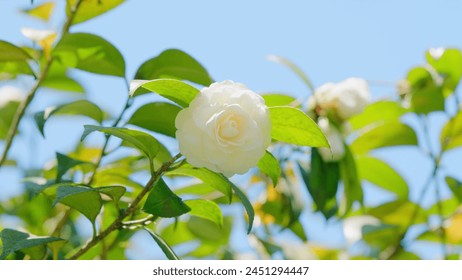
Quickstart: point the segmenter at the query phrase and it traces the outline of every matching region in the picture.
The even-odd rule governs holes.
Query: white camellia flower
[[[176,118],[175,124],[177,129],[176,135],[180,150],[190,164],[197,167],[205,167],[213,171],[222,173],[227,177],[237,174],[243,174],[256,165],[263,156],[271,141],[271,123],[268,109],[262,97],[248,89],[245,85],[231,81],[216,82],[200,91],[197,97],[190,103],[189,107],[180,111]]]
[[[325,84],[316,89],[314,95],[308,103],[311,108],[319,108],[321,116],[328,111],[334,111],[340,119],[345,120],[356,114],[360,113],[368,103],[370,98],[370,95],[366,81],[359,78],[349,78],[337,84],[329,83]]]
[[[380,225],[380,220],[372,216],[363,215],[365,216],[355,216],[345,219],[343,225],[343,230],[345,238],[348,244],[352,244],[362,239],[362,228],[368,225],[372,226],[376,226]]]
[[[3,107],[10,102],[21,102],[25,97],[23,91],[15,87],[11,86],[5,86],[0,88],[0,108]]]
[[[321,156],[325,162],[339,161],[343,157],[345,153],[345,149],[342,137],[340,133],[337,128],[330,124],[328,119],[324,117],[320,117],[318,121],[318,125],[325,135],[329,143],[331,150],[327,148],[319,148],[318,150]]]

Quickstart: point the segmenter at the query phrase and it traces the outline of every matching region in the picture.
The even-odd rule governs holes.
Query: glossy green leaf
[[[281,106],[279,107],[270,107],[269,109],[272,126],[271,135],[273,139],[284,142],[301,146],[324,147],[329,147],[327,139],[315,122],[300,110],[292,107]]]
[[[85,100],[79,100],[73,102],[55,107],[51,107],[46,109],[45,111],[37,112],[34,116],[35,121],[42,136],[44,136],[44,127],[46,122],[51,116],[56,115],[77,115],[86,116],[100,123],[103,121],[104,115],[103,111],[95,104],[89,101]]]
[[[100,195],[98,192],[91,188],[80,186],[68,186],[64,185],[57,188],[56,197],[53,204],[61,203],[75,209],[81,213],[85,216],[94,224],[96,218],[100,212],[102,207],[102,200]]]
[[[445,179],[446,182],[452,192],[457,199],[462,203],[462,182],[459,181],[454,178],[447,176]]]
[[[248,225],[247,234],[250,234],[251,230],[252,230],[255,213],[254,209],[251,203],[245,194],[245,193],[240,190],[236,185],[232,184],[232,188],[235,193],[239,198],[245,209],[248,217]]]
[[[102,127],[100,126],[86,125],[84,126],[85,130],[81,138],[81,142],[89,134],[95,131],[99,131],[119,138],[130,143],[138,149],[143,153],[151,160],[155,158],[159,150],[159,143],[154,137],[149,134],[140,131],[124,128]]]
[[[350,149],[345,144],[345,155],[339,163],[340,173],[344,188],[344,195],[341,203],[339,209],[340,215],[346,215],[350,211],[352,207],[355,202],[363,203],[363,192],[358,173],[355,159],[352,154]]]
[[[11,124],[15,114],[19,106],[19,102],[17,101],[10,101],[4,106],[0,108],[0,140],[4,139],[6,138]]]
[[[209,170],[205,168],[197,168],[193,167],[189,164],[183,164],[182,166],[166,173],[168,175],[191,176],[200,179],[204,183],[215,189],[225,195],[226,198],[231,202],[233,183],[229,181],[229,179],[222,175]]]
[[[371,150],[384,147],[408,145],[418,145],[418,139],[416,134],[413,129],[409,126],[400,122],[398,119],[394,121],[390,121],[374,127],[365,131],[355,139],[351,145],[351,150],[356,154],[363,154],[368,152]]]
[[[264,173],[270,177],[272,181],[274,186],[276,186],[281,175],[281,168],[279,164],[279,162],[270,152],[266,151],[265,155],[259,160],[258,164],[258,168]]]
[[[454,91],[459,83],[462,76],[462,55],[461,51],[457,49],[450,49],[445,49],[441,55],[435,54],[435,50],[431,50],[426,52],[426,58],[428,63],[444,78],[443,85],[446,88],[450,90],[445,94],[446,96]]]
[[[140,85],[140,87],[150,91],[158,94],[174,102],[182,107],[188,107],[189,103],[194,99],[199,92],[199,90],[192,86],[188,84],[178,80],[170,79],[156,79],[158,80],[149,81],[144,83]],[[134,91],[133,96],[139,95],[146,92]]]
[[[220,208],[217,204],[209,200],[195,199],[193,200],[184,200],[185,204],[192,210],[189,213],[190,215],[198,217],[209,220],[215,223],[220,227],[223,225],[223,216]]]
[[[29,54],[21,48],[17,46],[6,41],[0,40],[0,62],[10,61],[25,61],[31,58]]]
[[[196,60],[188,54],[178,49],[167,49],[156,57],[150,59],[142,64],[135,75],[135,79],[150,80],[164,78],[170,78],[182,80],[186,80],[206,86],[209,86],[213,81],[206,69]]]
[[[177,115],[181,108],[175,105],[168,103],[158,102],[156,103],[152,103],[146,104],[136,110],[128,122],[128,124],[132,124],[146,129],[172,137],[175,137],[176,128],[175,127],[175,120]]]
[[[12,229],[4,228],[0,234],[3,246],[3,250],[0,256],[0,260],[4,259],[10,254],[17,251],[45,245],[52,242],[61,241],[62,239],[57,237],[33,236],[28,233],[22,232]]]
[[[288,95],[276,93],[269,93],[267,94],[262,94],[262,97],[265,101],[266,106],[270,107],[281,106],[288,106],[293,104],[297,102],[296,98]]]
[[[311,152],[311,168],[309,172],[299,164],[298,166],[303,180],[316,206],[316,210],[321,212],[325,216],[326,220],[335,215],[338,209],[336,197],[340,177],[339,162],[324,162],[317,149],[313,148]]]
[[[382,100],[374,103],[370,104],[365,108],[363,112],[350,118],[349,121],[352,126],[354,130],[362,128],[370,124],[381,122],[385,122],[398,119],[401,116],[407,112],[407,110],[401,106],[398,102]]]
[[[29,15],[45,21],[49,20],[52,14],[54,7],[55,2],[46,2],[42,4],[30,9],[26,9],[21,12],[23,12]]]
[[[462,112],[460,112],[447,122],[444,126],[441,132],[440,139],[441,146],[443,151],[453,149],[462,146]]]
[[[110,43],[104,39],[96,35],[85,33],[69,33],[64,35],[55,47],[52,53],[56,60],[60,62],[63,65],[71,68],[75,68],[93,73],[105,75],[111,75],[121,77],[125,77],[125,62],[123,57],[119,51]]]
[[[176,217],[186,213],[191,210],[182,200],[182,199],[173,193],[166,184],[163,179],[159,179],[154,187],[150,192],[143,207],[143,211],[150,214],[161,217]]]
[[[111,10],[126,1],[124,0],[84,0],[80,5],[73,19],[72,24],[77,24],[88,20],[98,16]],[[75,7],[77,0],[67,0],[66,7],[66,11],[68,17],[71,12],[71,10]]]
[[[93,164],[91,163],[78,160],[77,160],[66,155],[60,153],[56,153],[57,163],[57,173],[56,182],[59,182],[64,174],[69,170],[79,165],[86,164]]]
[[[175,253],[171,247],[158,235],[152,231],[145,227],[146,228],[144,228],[155,241],[167,257],[170,260],[179,260],[178,256]]]
[[[396,194],[398,198],[406,199],[408,197],[409,191],[408,185],[398,172],[397,172],[385,162],[379,159],[373,157],[363,156],[355,158],[357,166],[360,179],[366,180],[372,183],[381,188]]]

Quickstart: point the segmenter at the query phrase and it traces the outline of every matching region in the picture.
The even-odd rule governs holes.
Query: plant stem
[[[101,152],[94,166],[94,168],[91,176],[87,183],[89,186],[92,183],[95,177],[97,170],[100,166],[103,158],[106,154],[106,150],[109,142],[110,136],[111,135],[106,135],[104,144],[103,145]],[[131,105],[132,103],[131,97],[129,96],[121,112],[117,118],[110,127],[117,127],[126,111]]]
[[[85,253],[114,231],[121,229],[123,225],[122,221],[127,217],[133,214],[136,210],[138,205],[144,197],[154,186],[156,182],[169,168],[173,163],[181,157],[181,154],[178,154],[172,158],[168,161],[163,164],[151,177],[147,183],[144,188],[132,202],[128,208],[122,213],[118,216],[116,220],[103,231],[101,232],[93,238],[83,247],[76,253],[69,258],[72,260],[76,260]]]
[[[36,81],[34,85],[29,92],[26,98],[19,106],[13,118],[10,128],[9,128],[3,152],[0,158],[0,167],[4,164],[6,160],[14,138],[17,132],[20,123],[28,107],[34,98],[37,91],[43,82],[47,77],[52,64],[54,59],[51,55],[47,60],[45,65],[41,73]],[[63,26],[62,32],[62,36],[69,32],[70,27],[77,11],[79,7],[83,0],[77,0],[75,6],[71,9],[70,13]]]

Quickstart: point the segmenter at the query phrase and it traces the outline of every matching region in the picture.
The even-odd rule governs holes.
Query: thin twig
[[[156,182],[168,169],[173,163],[181,157],[181,154],[178,154],[166,162],[153,174],[148,182],[143,189],[124,212],[120,214],[116,220],[103,231],[101,232],[93,238],[83,247],[76,253],[69,258],[74,261],[84,254],[90,249],[96,245],[102,240],[115,230],[119,230],[123,225],[122,221],[127,217],[133,214],[136,210],[138,205],[148,192],[152,189]]]
[[[8,131],[7,137],[5,141],[5,146],[2,154],[0,160],[0,167],[5,163],[14,138],[17,132],[20,123],[28,107],[34,98],[37,91],[40,87],[43,82],[47,77],[52,64],[54,59],[51,55],[47,61],[41,73],[36,81],[34,85],[29,92],[26,98],[19,106],[14,116]],[[62,36],[69,32],[70,27],[77,11],[80,5],[84,1],[78,0],[75,5],[71,10],[69,15],[65,23],[62,30]]]

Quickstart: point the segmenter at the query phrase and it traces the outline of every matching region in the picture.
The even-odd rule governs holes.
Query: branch
[[[96,245],[107,236],[114,231],[122,228],[123,224],[123,220],[127,217],[133,214],[136,210],[138,205],[144,197],[154,186],[156,182],[170,167],[173,163],[181,157],[181,154],[178,154],[166,162],[153,174],[148,182],[143,189],[124,212],[120,214],[116,220],[103,231],[101,232],[93,238],[83,247],[69,259],[76,260],[90,249]]]
[[[0,167],[6,162],[7,156],[12,144],[20,123],[24,115],[27,108],[34,98],[37,91],[43,82],[46,78],[51,67],[53,61],[53,57],[50,57],[47,61],[44,67],[42,72],[34,85],[29,92],[25,100],[21,103],[14,116],[6,138],[5,147],[0,159]],[[62,31],[62,35],[65,35],[69,30],[76,13],[79,7],[83,0],[78,0],[75,5],[71,10],[69,15],[63,27]]]

